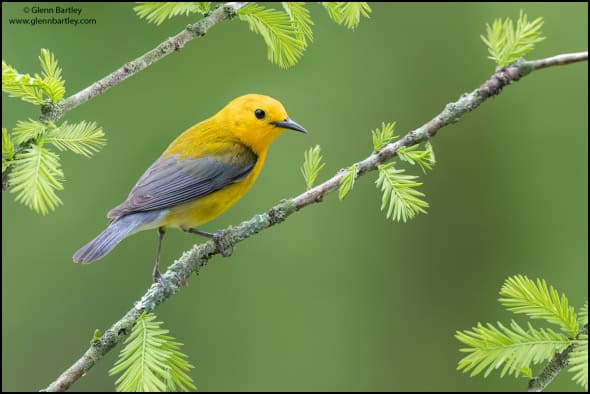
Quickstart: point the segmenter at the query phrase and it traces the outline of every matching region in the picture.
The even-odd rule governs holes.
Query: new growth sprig
[[[58,126],[49,120],[39,121],[30,119],[25,121],[18,121],[11,133],[4,127],[2,134],[3,145],[2,156],[3,191],[10,185],[10,193],[16,193],[16,199],[36,212],[45,215],[63,202],[56,192],[63,189],[64,174],[61,168],[60,155],[48,148],[51,144],[60,151],[67,150],[88,157],[105,145],[104,132],[93,122],[82,122],[70,125],[65,122]],[[2,90],[12,97],[19,98],[26,102],[42,106],[49,104],[57,104],[63,99],[65,92],[65,82],[62,78],[62,71],[54,54],[43,48],[39,59],[42,71],[40,75],[22,74],[3,60],[2,69]]]
[[[339,200],[343,200],[353,188],[358,174],[358,168],[355,164],[346,169],[345,174],[340,182],[339,191]]]
[[[323,158],[321,154],[321,149],[319,145],[317,145],[307,150],[304,154],[304,162],[301,168],[301,172],[303,176],[308,190],[314,186],[316,180],[319,173],[324,166]]]
[[[41,54],[39,58],[42,71],[41,75],[37,74],[32,75],[19,73],[15,68],[2,61],[2,90],[8,93],[10,97],[15,97],[27,102],[38,105],[43,105],[47,99],[52,103],[56,103],[62,99],[65,93],[65,81],[62,80],[61,75],[62,70],[58,67],[58,63],[53,54],[46,49],[41,49]]]
[[[526,14],[521,10],[519,18],[516,24],[515,30],[513,21],[509,18],[503,19],[496,19],[491,26],[486,24],[486,36],[482,35],[480,36],[482,40],[488,48],[489,58],[495,61],[498,66],[506,66],[513,63],[533,50],[535,44],[544,40],[546,38],[541,36],[541,29],[544,23],[543,18],[540,17],[531,22],[529,22]]]
[[[188,373],[194,366],[187,361],[188,356],[180,351],[182,344],[178,342],[172,337],[168,335],[169,330],[161,328],[162,322],[155,321],[156,315],[149,313],[143,313],[137,320],[120,353],[119,358],[109,372],[110,375],[121,374],[115,384],[118,392],[167,392],[182,391],[186,392],[197,389]]]

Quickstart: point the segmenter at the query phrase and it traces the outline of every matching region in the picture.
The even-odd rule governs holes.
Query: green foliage
[[[96,344],[100,342],[100,331],[99,329],[95,329],[94,334],[93,332],[93,337],[91,341],[91,344]]]
[[[97,126],[95,122],[86,122],[84,121],[77,124],[70,125],[66,123],[62,124],[59,128],[55,128],[46,134],[43,140],[54,145],[60,150],[69,150],[75,153],[88,157],[105,145],[104,133],[101,128]]]
[[[14,156],[15,151],[14,144],[8,131],[5,127],[2,130],[2,172],[4,172],[12,163]]]
[[[507,279],[501,289],[500,294],[503,298],[499,299],[500,303],[509,311],[528,315],[531,319],[543,319],[550,323],[556,324],[572,338],[576,336],[579,330],[579,326],[574,308],[570,306],[567,298],[564,294],[560,295],[552,286],[547,286],[546,280],[538,279],[536,283],[525,276],[518,275]]]
[[[304,2],[281,2],[283,11],[268,8],[256,3],[250,3],[236,11],[239,19],[248,23],[250,30],[262,36],[266,44],[268,60],[282,68],[287,68],[294,65],[302,56],[309,42],[313,42],[312,20],[310,14]],[[187,15],[192,13],[209,14],[211,2],[140,2],[133,9],[140,18],[144,18],[150,23],[155,23],[159,25],[168,19],[178,15]],[[364,2],[336,2],[334,3],[322,3],[333,21],[354,30],[359,25],[361,16],[368,17],[372,9]]]
[[[381,210],[388,206],[386,217],[398,221],[402,220],[404,222],[415,217],[419,213],[426,213],[425,208],[429,206],[427,202],[421,199],[426,195],[415,189],[423,184],[416,181],[417,176],[408,175],[402,174],[406,171],[402,169],[398,170],[394,166],[395,163],[388,164],[379,166],[379,176],[375,184],[383,191]]]
[[[46,49],[41,49],[41,56],[40,54],[39,59],[41,66],[44,79],[45,78],[50,78],[56,80],[61,80],[61,76],[62,70],[58,66],[57,61],[53,53]]]
[[[346,173],[340,182],[339,191],[339,200],[343,200],[349,192],[353,189],[355,181],[358,175],[358,169],[356,165],[353,165],[347,169]]]
[[[61,200],[54,191],[63,189],[62,182],[63,178],[58,155],[46,149],[41,145],[32,144],[31,146],[22,152],[16,154],[10,181],[11,185],[10,192],[17,193],[16,200],[23,203],[35,211],[44,215],[63,202]]]
[[[579,323],[580,325],[584,325],[588,324],[588,304],[586,300],[586,303],[580,309],[579,314],[578,312],[579,319]]]
[[[338,24],[344,24],[347,28],[352,29],[356,28],[360,22],[361,16],[368,18],[371,11],[370,6],[365,2],[322,2],[321,4],[325,7],[328,12],[329,17]]]
[[[281,2],[282,5],[286,13],[287,13],[296,32],[297,39],[303,42],[305,47],[307,45],[307,41],[312,42],[313,40],[313,33],[312,28],[313,22],[311,19],[310,14],[304,2]]]
[[[413,165],[418,164],[422,169],[425,174],[427,170],[431,170],[435,163],[435,158],[433,149],[431,144],[428,141],[425,145],[425,150],[418,150],[419,146],[415,145],[407,147],[399,148],[396,152],[399,158]]]
[[[14,67],[10,66],[3,60],[2,65],[2,90],[8,93],[10,97],[15,97],[20,98],[24,101],[39,105],[43,104],[46,98],[53,103],[62,100],[65,93],[65,83],[61,77],[61,68],[58,67],[58,63],[54,55],[46,49],[41,49],[41,54],[39,58],[42,71],[42,75],[36,74],[32,77],[28,74],[20,74]]]
[[[211,3],[209,2],[204,3],[194,2],[138,2],[136,7],[132,8],[141,19],[145,18],[148,23],[154,23],[159,26],[161,24],[167,19],[180,15],[188,15],[192,13],[197,13],[204,14],[209,11]]]
[[[394,131],[396,123],[395,121],[388,123],[382,122],[382,126],[372,131],[372,138],[373,142],[374,152],[376,152],[383,148],[386,145],[392,142],[397,136],[394,135]]]
[[[43,93],[41,89],[37,87],[39,82],[28,74],[20,74],[16,69],[8,65],[3,59],[2,64],[2,91],[7,92],[11,98],[12,97],[20,98],[24,101],[38,105],[43,104]]]
[[[302,57],[306,44],[303,33],[296,30],[296,25],[286,12],[265,8],[255,3],[250,3],[238,11],[239,19],[248,23],[250,30],[262,36],[267,46],[267,54],[269,61],[283,68],[291,67]]]
[[[199,12],[205,15],[209,13],[211,9],[211,6],[212,2],[195,2],[194,4],[199,8]]]
[[[62,203],[56,193],[57,190],[62,190],[63,173],[60,167],[59,156],[46,148],[46,144],[51,144],[61,151],[66,150],[89,157],[105,144],[104,133],[94,122],[82,122],[70,125],[65,123],[58,127],[51,122],[44,123],[30,119],[26,121],[18,121],[11,136],[6,129],[3,129],[3,156],[2,167],[3,171],[12,166],[10,177],[11,192],[18,192],[16,200],[23,203],[30,208],[39,213],[46,214]]]
[[[322,159],[320,146],[316,145],[308,150],[304,153],[304,163],[301,169],[302,174],[306,182],[307,190],[311,189],[314,185],[317,177],[321,169],[324,167],[325,163],[322,163]]]
[[[488,48],[489,58],[495,61],[498,66],[506,66],[513,63],[521,57],[533,50],[535,44],[542,41],[546,38],[541,36],[541,29],[544,23],[543,18],[538,18],[531,22],[528,22],[526,13],[525,15],[521,10],[515,31],[513,22],[509,17],[503,21],[497,18],[493,23],[491,27],[486,23],[486,36],[481,35],[481,38]]]
[[[583,386],[586,391],[588,390],[588,335],[580,335],[579,339],[582,341],[581,343],[576,345],[573,350],[570,354],[569,359],[569,371],[575,375],[572,378],[575,382]]]
[[[460,360],[457,369],[466,372],[471,371],[471,376],[475,376],[485,370],[484,377],[488,376],[492,371],[503,366],[501,373],[502,378],[506,373],[519,377],[524,371],[528,372],[531,365],[540,363],[551,359],[556,353],[564,350],[570,343],[569,339],[563,334],[547,329],[535,330],[529,323],[527,331],[513,321],[509,328],[498,322],[498,327],[488,323],[486,327],[479,324],[470,331],[457,332],[456,337],[459,341],[468,346],[459,350],[470,354]]]
[[[65,92],[65,82],[62,80],[61,75],[62,70],[58,67],[58,63],[53,53],[52,53],[46,49],[41,49],[41,54],[39,58],[42,70],[42,77],[41,88],[53,104],[63,99]]]
[[[181,344],[175,341],[173,337],[166,335],[169,331],[161,328],[162,323],[155,321],[156,317],[154,314],[147,314],[143,313],[138,319],[134,326],[130,335],[125,341],[125,346],[121,351],[119,357],[112,369],[109,371],[110,375],[122,373],[116,382],[117,391],[123,392],[138,391],[183,391],[196,390],[191,377],[187,374],[193,366],[186,360],[187,356],[180,351]]]
[[[17,121],[17,125],[13,130],[13,141],[17,146],[29,141],[29,140],[33,140],[43,135],[48,127],[49,126],[41,122],[30,119],[27,121]]]
[[[529,322],[526,330],[513,321],[508,328],[498,322],[497,327],[489,323],[485,326],[479,323],[473,330],[458,331],[455,336],[461,342],[468,346],[459,350],[469,354],[458,362],[458,370],[465,372],[471,371],[471,376],[475,376],[485,370],[484,377],[488,376],[492,371],[503,366],[501,376],[507,374],[517,376],[523,375],[531,379],[533,375],[531,366],[549,360],[570,346],[574,347],[569,357],[570,372],[574,373],[573,380],[587,389],[588,356],[587,351],[588,339],[587,335],[578,335],[579,326],[578,321],[585,325],[587,324],[587,301],[577,317],[564,294],[560,296],[552,286],[548,286],[544,280],[539,279],[535,282],[522,275],[517,275],[507,279],[500,290],[500,303],[510,311],[525,314],[533,319],[542,319],[550,323],[557,324],[565,333],[556,332],[550,329],[536,329]]]

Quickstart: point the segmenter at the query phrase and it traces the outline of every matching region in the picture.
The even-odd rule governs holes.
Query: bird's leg
[[[163,281],[159,270],[159,265],[161,248],[163,239],[166,231],[164,227],[159,227],[158,230],[158,236],[159,238],[158,243],[157,254],[153,271],[153,275],[154,283],[159,283],[163,285]]]
[[[213,240],[216,246],[220,253],[224,257],[230,257],[233,252],[233,246],[230,254],[225,250],[221,242],[223,235],[223,231],[219,231],[215,233],[211,233],[199,230],[195,228],[187,228],[183,231],[204,236]]]

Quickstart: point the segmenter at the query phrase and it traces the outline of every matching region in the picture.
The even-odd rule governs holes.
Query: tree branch
[[[579,52],[575,53],[558,55],[553,57],[542,59],[537,60],[532,62],[534,69],[539,69],[559,65],[565,65],[576,62],[588,60],[588,51],[584,52]]]
[[[173,263],[162,277],[165,285],[153,284],[147,292],[123,318],[118,321],[99,338],[95,341],[80,359],[45,389],[45,391],[63,391],[67,389],[82,376],[104,355],[118,344],[130,331],[137,318],[144,312],[150,312],[167,299],[186,283],[191,274],[200,270],[212,256],[219,253],[213,240],[194,246]],[[475,109],[487,99],[500,93],[502,88],[521,78],[536,69],[586,60],[588,56],[587,51],[579,54],[563,54],[551,58],[532,61],[521,61],[514,65],[498,69],[489,80],[470,93],[462,95],[457,101],[447,104],[444,110],[427,123],[409,132],[396,142],[387,145],[379,151],[356,164],[359,176],[375,169],[395,156],[399,148],[411,146],[434,136],[442,127],[458,121],[466,113]],[[237,225],[223,230],[224,234],[221,241],[224,247],[230,247],[248,238],[265,229],[282,222],[295,212],[311,204],[321,201],[326,194],[338,188],[346,172],[342,170],[327,181],[291,199],[284,200],[267,211]]]
[[[560,353],[557,353],[545,367],[538,376],[530,380],[527,388],[524,392],[540,392],[544,390],[562,370],[568,367],[569,361],[569,355],[573,350],[575,346],[572,344]],[[588,323],[581,328],[575,339],[579,339],[581,335],[585,335],[588,334]]]
[[[73,95],[55,104],[48,103],[42,106],[42,120],[49,120],[55,122],[65,113],[86,102],[148,67],[168,55],[183,48],[185,44],[198,37],[204,36],[210,29],[226,19],[232,19],[238,10],[245,6],[247,2],[229,2],[215,10],[209,15],[193,24],[188,25],[185,29],[176,35],[171,37],[143,55],[129,62],[105,77]]]

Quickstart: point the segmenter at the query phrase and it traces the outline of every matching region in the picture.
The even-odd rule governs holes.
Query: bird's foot
[[[160,286],[165,287],[165,283],[161,274],[159,270],[154,270],[153,275],[153,282],[156,283],[160,284]]]
[[[232,255],[233,253],[233,245],[231,248],[229,252],[225,249],[223,245],[223,241],[225,234],[224,230],[220,230],[215,233],[214,233],[212,238],[220,254],[224,257],[228,257]]]
[[[213,240],[215,245],[219,252],[223,257],[230,257],[233,253],[233,245],[229,253],[225,249],[223,245],[225,234],[225,230],[220,230],[215,233],[211,233],[203,231],[193,228],[182,229],[187,232],[204,236]]]

